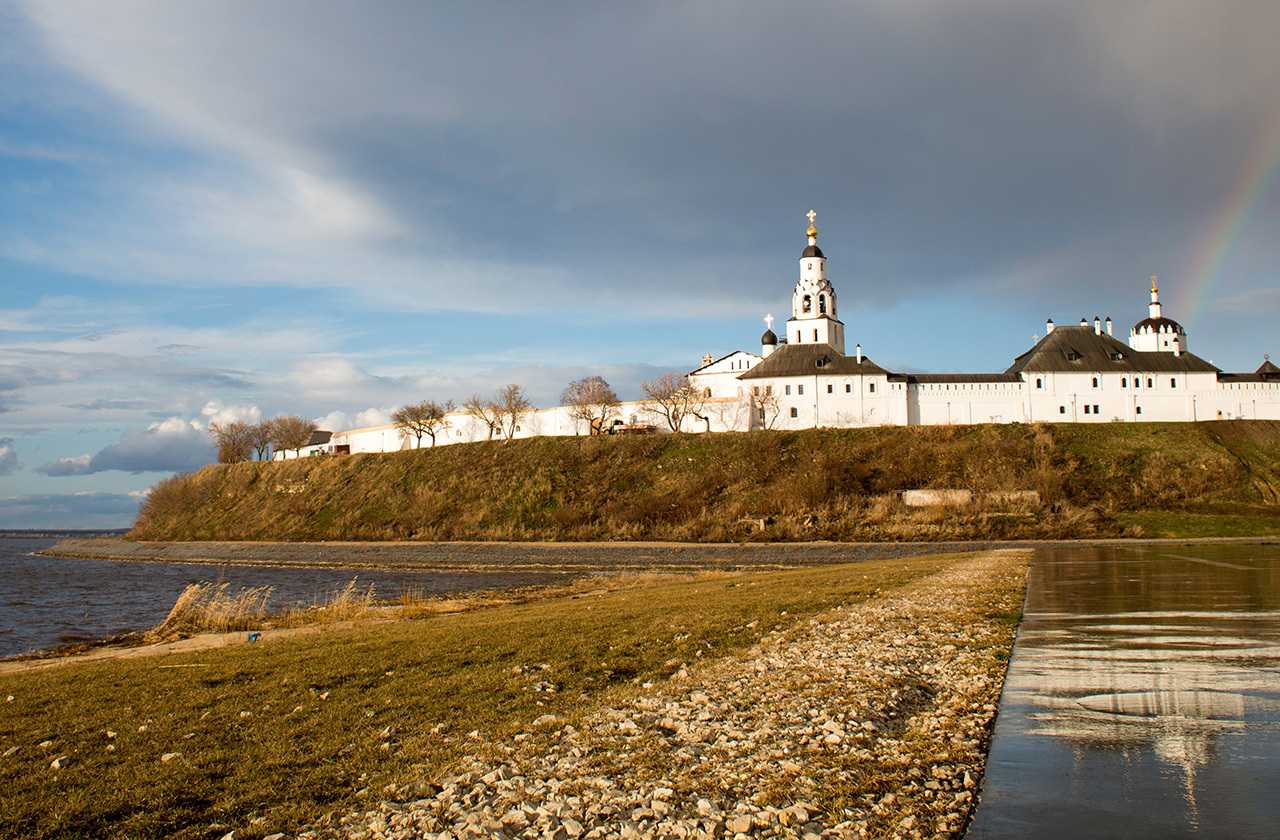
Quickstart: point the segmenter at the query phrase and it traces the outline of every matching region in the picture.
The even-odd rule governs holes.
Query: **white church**
[[[1130,327],[1126,343],[1114,337],[1112,319],[1081,320],[1077,326],[1059,326],[1049,319],[1044,336],[1002,373],[897,374],[876,364],[857,343],[852,354],[846,351],[845,330],[811,210],[789,317],[781,337],[773,331],[773,316],[767,316],[759,352],[737,350],[715,359],[709,355],[687,376],[699,399],[682,430],[704,432],[912,425],[1054,422],[1077,423],[1280,419],[1280,369],[1267,358],[1254,373],[1226,373],[1188,350],[1188,335],[1180,323],[1163,315],[1156,278],[1152,276],[1147,317]],[[381,452],[414,448],[416,439],[394,425],[318,434],[299,455],[354,452]],[[564,406],[534,410],[520,421],[516,437],[577,435],[590,432]],[[612,424],[629,429],[667,430],[650,402],[623,402]],[[460,411],[452,415],[437,444],[488,440],[488,427]]]

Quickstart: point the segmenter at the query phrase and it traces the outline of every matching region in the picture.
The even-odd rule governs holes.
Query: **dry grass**
[[[1197,424],[1022,425],[884,428],[616,438],[537,438],[504,444],[477,443],[401,452],[215,466],[164,481],[148,496],[131,537],[158,540],[625,540],[723,541],[1062,538],[1127,535],[1123,512],[1197,509],[1209,504],[1280,505],[1280,422],[1233,421]],[[940,511],[907,510],[897,500],[901,491],[915,488],[963,488],[982,498],[991,493],[1034,489],[1044,503],[1037,509],[989,502]]]
[[[260,627],[268,615],[268,605],[274,590],[269,586],[243,588],[232,594],[229,583],[200,582],[187,585],[176,600],[165,620],[148,634],[148,641],[166,641],[206,632],[229,632]]]
[[[731,654],[751,646],[772,627],[783,629],[829,608],[866,601],[965,559],[948,557],[872,562],[794,571],[622,579],[619,591],[592,593],[587,583],[578,594],[413,621],[378,621],[263,645],[245,645],[167,656],[161,669],[154,660],[116,660],[4,677],[0,697],[14,695],[0,716],[0,754],[13,745],[18,751],[0,763],[0,835],[27,838],[220,838],[230,831],[247,840],[280,831],[292,834],[324,814],[367,804],[392,783],[431,778],[474,749],[473,729],[495,744],[508,742],[542,713],[566,716],[608,706],[641,684],[666,678],[684,663]],[[52,771],[50,751],[72,757],[68,769]],[[535,689],[542,680],[556,684],[554,694]],[[181,758],[165,763],[160,756],[176,751]]]

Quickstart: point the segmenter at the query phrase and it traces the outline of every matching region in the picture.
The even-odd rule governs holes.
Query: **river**
[[[1186,545],[1053,549],[1039,550],[1031,566],[1026,606],[1002,698],[979,807],[968,840],[1003,838],[1275,838],[1280,832],[1280,660],[1280,545]]]
[[[163,620],[177,596],[187,584],[203,581],[228,582],[232,587],[273,586],[273,608],[312,603],[329,595],[356,577],[360,586],[374,585],[377,597],[395,599],[403,592],[442,594],[563,582],[573,576],[562,573],[513,571],[476,572],[458,571],[390,571],[359,569],[194,564],[87,560],[40,556],[32,553],[53,546],[55,539],[0,538],[0,659],[68,643],[96,639],[126,631],[150,628]]]

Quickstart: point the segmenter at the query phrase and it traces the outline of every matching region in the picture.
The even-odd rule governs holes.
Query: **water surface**
[[[39,556],[31,553],[54,545],[54,539],[0,538],[0,657],[11,656],[70,642],[95,639],[125,631],[149,628],[162,621],[179,593],[190,583],[204,581],[229,582],[232,589],[251,586],[274,586],[272,608],[313,603],[342,587],[354,577],[362,587],[373,583],[377,597],[394,599],[404,592],[440,594],[561,582],[573,576],[554,572],[385,571],[361,569],[252,566],[86,560]]]
[[[1031,568],[1026,607],[1002,699],[980,804],[968,838],[1274,838],[1280,836],[1280,581],[1280,547],[1263,545],[1045,549],[1038,552]]]

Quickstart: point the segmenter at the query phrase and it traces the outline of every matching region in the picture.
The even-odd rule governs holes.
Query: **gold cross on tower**
[[[806,215],[809,221],[809,225],[806,232],[807,236],[816,238],[818,231],[815,225],[816,213],[813,209],[810,209]]]

